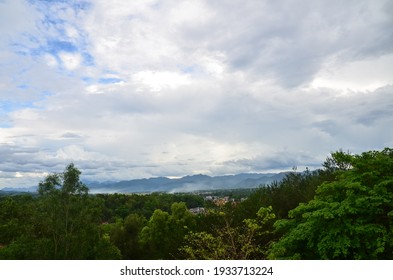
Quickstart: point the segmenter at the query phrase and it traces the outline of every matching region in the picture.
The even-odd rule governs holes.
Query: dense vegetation
[[[227,203],[215,203],[200,194],[177,194],[155,193],[147,195],[105,194],[90,195],[86,186],[79,180],[80,172],[73,164],[68,165],[63,173],[50,175],[39,184],[38,194],[8,195],[0,196],[0,259],[393,259],[393,149],[387,148],[382,151],[372,151],[354,155],[340,151],[333,153],[324,163],[321,170],[289,173],[282,181],[259,187],[253,191],[225,191],[214,195],[231,197]],[[189,208],[203,207],[201,214],[190,213]]]

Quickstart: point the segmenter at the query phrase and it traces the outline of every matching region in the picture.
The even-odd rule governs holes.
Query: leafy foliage
[[[289,212],[290,219],[277,221],[276,226],[278,231],[284,232],[283,237],[271,247],[269,258],[332,259],[393,259],[393,222],[392,218],[393,204],[393,150],[387,148],[380,152],[373,151],[354,156],[336,157],[342,153],[332,155],[340,164],[344,161],[346,168],[335,169],[337,180],[323,184],[318,188],[316,197],[309,202],[301,205]]]
[[[80,171],[71,163],[62,174],[50,174],[39,185],[39,197],[29,203],[16,204],[10,201],[11,205],[4,205],[9,213],[4,224],[9,230],[2,240],[7,246],[0,250],[0,258],[11,259],[72,259],[121,258],[118,249],[112,246],[100,233],[98,225],[102,209],[102,201],[97,198],[88,196],[88,189],[79,179]],[[26,207],[23,212],[24,218],[15,223],[15,218],[19,218],[22,210],[17,207]],[[18,228],[9,228],[16,224]],[[19,227],[24,229],[18,232]]]
[[[171,214],[168,213],[159,209],[155,210],[147,224],[143,229],[141,233],[141,242],[146,250],[150,251],[150,256],[156,259],[171,259],[176,257],[178,245],[180,244],[188,231],[193,228],[194,222],[194,218],[187,208],[184,202],[173,203],[171,207]]]
[[[272,213],[272,207],[260,208],[255,219],[244,219],[242,226],[236,227],[231,225],[226,213],[219,212],[212,215],[219,215],[225,222],[225,226],[215,229],[213,233],[201,232],[190,232],[185,238],[185,245],[179,249],[183,258],[190,259],[208,259],[212,260],[222,259],[226,260],[233,259],[260,259],[264,257],[266,247],[257,242],[258,237],[271,235],[270,231],[265,227],[271,220],[275,219],[275,214]]]

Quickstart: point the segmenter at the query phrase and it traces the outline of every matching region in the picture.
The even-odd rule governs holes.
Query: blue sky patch
[[[17,88],[22,89],[22,90],[29,89],[29,86],[25,84],[20,84],[22,85],[18,85]]]
[[[0,123],[0,128],[12,128],[12,125],[10,123],[6,122],[7,123]]]
[[[82,77],[81,80],[89,84],[93,83],[94,82],[94,78],[90,77]]]
[[[98,82],[101,84],[112,84],[121,82],[124,81],[118,78],[100,78]]]
[[[0,111],[7,113],[15,111],[20,109],[29,108],[34,108],[34,106],[33,102],[29,101],[30,102],[22,102],[6,101],[2,101],[0,105]]]
[[[77,52],[78,50],[78,48],[76,46],[69,42],[65,41],[49,41],[48,44],[48,51],[51,53],[57,53],[62,51],[69,52]]]
[[[83,52],[82,54],[84,65],[89,66],[93,66],[95,65],[95,61],[93,56],[86,52]]]

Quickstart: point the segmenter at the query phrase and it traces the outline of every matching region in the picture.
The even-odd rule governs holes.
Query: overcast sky
[[[34,186],[49,173],[62,171],[72,161],[83,173],[83,178],[91,180],[119,180],[161,176],[180,176],[196,174],[217,175],[251,172],[291,170],[292,166],[318,168],[330,153],[339,149],[356,153],[393,146],[393,1],[373,0],[324,1],[202,0],[137,0],[47,1],[0,0],[0,187]]]

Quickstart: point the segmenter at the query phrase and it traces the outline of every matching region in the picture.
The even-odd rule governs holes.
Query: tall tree
[[[99,226],[103,204],[101,200],[96,197],[88,196],[88,187],[80,181],[80,172],[72,163],[68,165],[63,173],[53,174],[47,176],[39,185],[38,191],[40,196],[39,205],[39,220],[42,236],[50,241],[47,247],[51,248],[51,253],[47,258],[56,259],[85,259],[106,258],[110,256],[117,258],[119,256],[107,241],[100,233]],[[108,250],[116,254],[108,254],[102,250]]]

